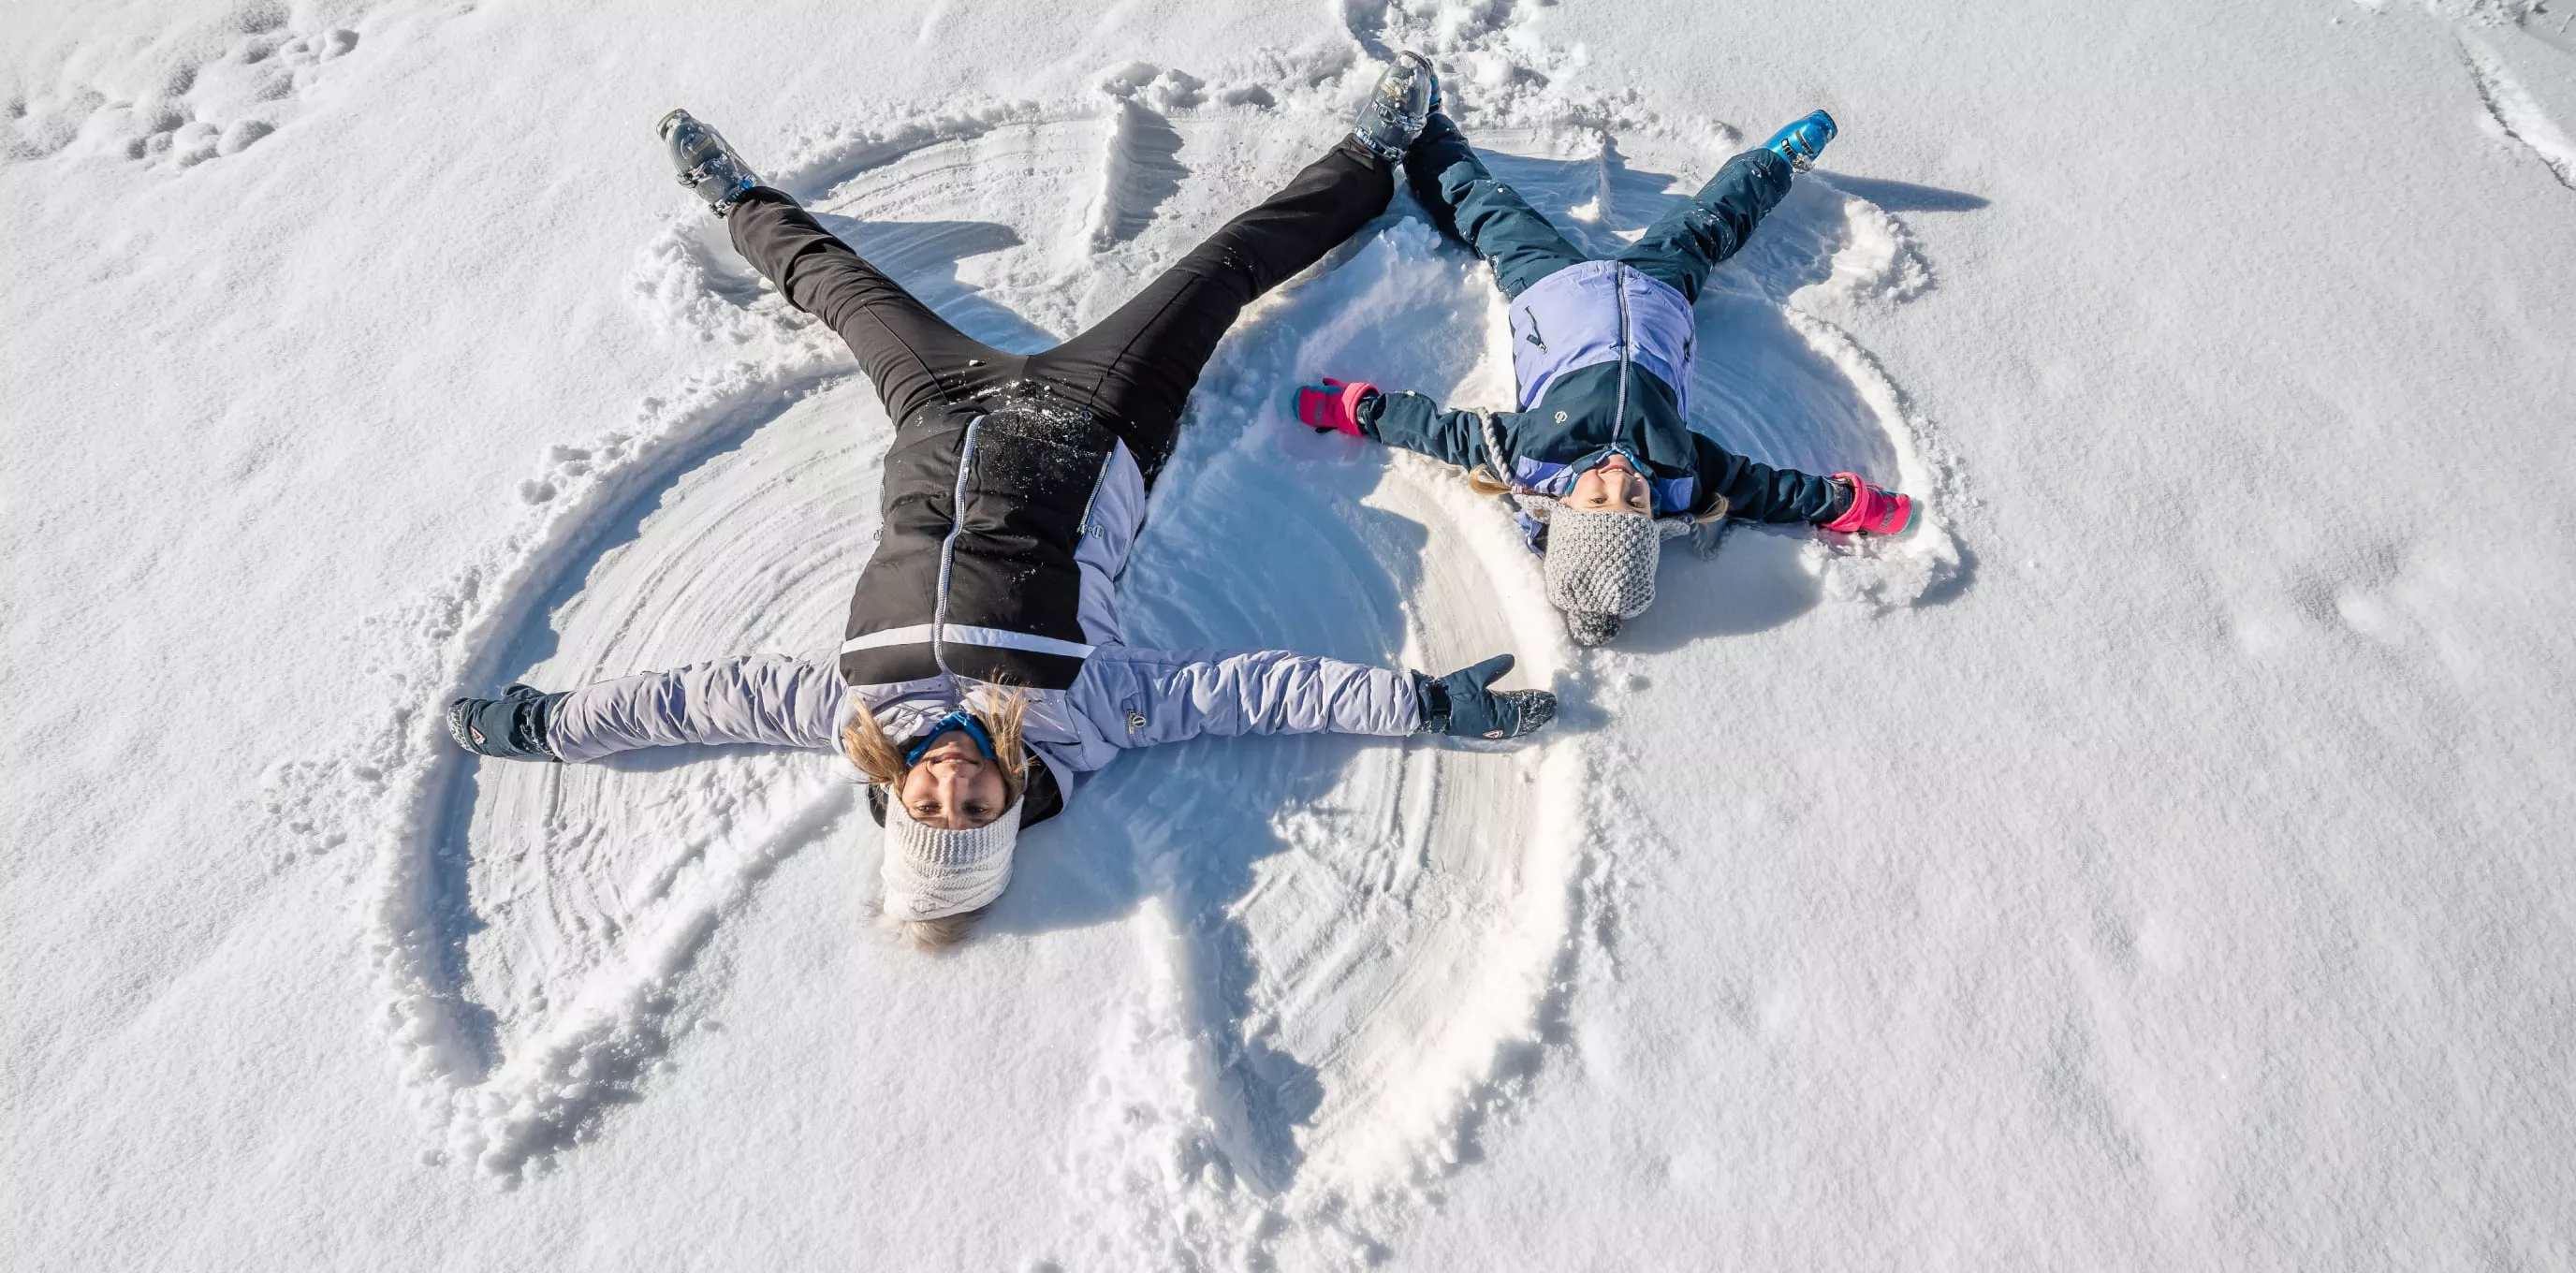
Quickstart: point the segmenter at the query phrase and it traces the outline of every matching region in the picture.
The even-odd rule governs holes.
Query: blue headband
[[[952,711],[932,722],[927,733],[905,753],[904,761],[907,767],[918,764],[926,751],[939,736],[952,729],[964,729],[986,758],[998,762],[993,743],[983,724],[972,714],[961,708]]]

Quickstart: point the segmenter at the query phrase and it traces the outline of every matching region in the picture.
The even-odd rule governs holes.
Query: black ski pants
[[[748,191],[728,216],[733,243],[797,308],[820,317],[850,345],[899,429],[927,419],[952,403],[1022,380],[1036,381],[1090,411],[1127,443],[1150,487],[1171,452],[1188,395],[1220,340],[1248,302],[1310,265],[1386,208],[1394,186],[1389,164],[1346,138],[1259,205],[1233,218],[1120,308],[1074,338],[1040,354],[1005,354],[963,334],[821,226],[788,195],[766,186]]]

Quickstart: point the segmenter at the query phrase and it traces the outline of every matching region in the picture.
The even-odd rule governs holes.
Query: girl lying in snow
[[[1895,534],[1911,519],[1911,500],[1842,472],[1826,478],[1751,462],[1688,430],[1694,327],[1691,307],[1710,269],[1734,253],[1836,131],[1830,116],[1818,110],[1726,164],[1692,200],[1666,214],[1614,260],[1590,261],[1512,189],[1495,181],[1432,97],[1428,122],[1404,155],[1409,186],[1437,224],[1489,262],[1510,307],[1518,412],[1443,411],[1425,396],[1330,379],[1297,390],[1296,413],[1306,424],[1415,450],[1465,468],[1477,489],[1512,497],[1533,551],[1542,552],[1545,587],[1579,645],[1601,645],[1652,602],[1660,539],[1729,517],[1770,522],[1811,521],[1829,530]]]
[[[1510,739],[1547,725],[1556,712],[1552,694],[1487,688],[1512,665],[1507,654],[1440,678],[1281,651],[1246,651],[1210,657],[1125,646],[1115,590],[1192,387],[1223,334],[1250,300],[1313,263],[1389,203],[1394,162],[1422,126],[1435,91],[1427,64],[1410,54],[1384,77],[1353,132],[1268,200],[1235,218],[1104,321],[1044,354],[1010,355],[966,337],[824,229],[788,195],[762,184],[717,133],[677,110],[660,127],[682,178],[728,221],[734,246],[796,306],[819,316],[848,342],[896,425],[884,472],[881,537],[859,580],[836,665],[777,656],[744,657],[549,694],[514,684],[497,699],[456,699],[447,718],[458,744],[487,757],[582,762],[649,745],[744,743],[840,750],[861,771],[885,833],[882,909],[925,948],[955,942],[1008,884],[1018,830],[1058,813],[1080,775],[1101,769],[1123,750],[1204,735],[1318,732],[1397,735],[1426,731]]]

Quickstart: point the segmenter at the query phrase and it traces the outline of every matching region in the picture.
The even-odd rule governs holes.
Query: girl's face
[[[905,776],[898,795],[913,818],[926,825],[953,830],[973,829],[991,823],[1007,809],[1007,789],[998,766],[984,755],[962,729],[952,729],[935,736],[921,758]]]
[[[1563,502],[1567,506],[1590,511],[1619,511],[1651,516],[1652,511],[1650,490],[1646,478],[1636,470],[1625,455],[1613,452],[1599,464],[1579,476]]]

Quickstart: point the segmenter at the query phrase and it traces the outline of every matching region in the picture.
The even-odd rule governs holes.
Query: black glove
[[[458,698],[449,705],[446,722],[457,744],[469,752],[499,758],[559,761],[548,740],[548,727],[553,706],[568,695],[562,693],[546,694],[522,683],[507,687],[499,699]]]
[[[1419,671],[1411,673],[1423,731],[1492,739],[1516,738],[1544,727],[1555,718],[1557,697],[1545,690],[1490,691],[1489,684],[1512,669],[1515,657],[1505,653],[1437,679]]]

